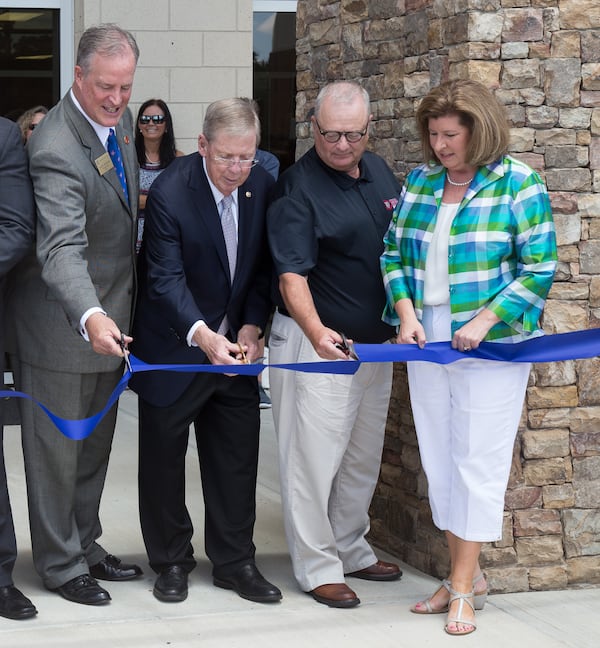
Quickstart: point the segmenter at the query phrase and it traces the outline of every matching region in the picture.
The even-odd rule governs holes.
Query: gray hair
[[[253,100],[242,97],[236,97],[216,101],[210,104],[206,111],[203,124],[203,134],[209,142],[215,138],[218,133],[224,132],[228,134],[242,136],[254,131],[256,135],[256,147],[260,144],[261,127],[259,117]]]
[[[370,115],[370,98],[368,92],[361,86],[357,83],[352,81],[336,81],[324,86],[319,92],[315,103],[314,112],[316,119],[319,117],[323,102],[327,99],[331,99],[335,102],[348,104],[353,102],[357,96],[361,97],[364,103],[366,113]]]
[[[103,56],[107,56],[123,55],[128,47],[135,56],[136,65],[139,58],[139,48],[133,35],[128,31],[121,28],[117,25],[112,23],[106,23],[96,26],[90,27],[83,33],[79,42],[77,54],[76,65],[82,69],[84,75],[88,73],[90,68],[91,58],[96,54]]]

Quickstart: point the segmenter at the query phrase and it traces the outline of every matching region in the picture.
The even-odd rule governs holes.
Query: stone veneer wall
[[[584,0],[299,0],[297,14],[297,118],[298,156],[311,145],[307,114],[321,85],[335,79],[356,79],[370,91],[374,118],[370,148],[383,155],[400,179],[421,159],[414,119],[415,105],[431,87],[448,78],[474,78],[495,89],[497,97],[506,105],[512,128],[511,152],[541,172],[549,189],[558,233],[559,268],[544,315],[544,329],[549,333],[600,327],[600,1]],[[495,592],[553,589],[600,583],[600,359],[535,365],[532,372],[507,491],[503,540],[483,547],[482,562]],[[372,541],[417,568],[442,578],[448,569],[444,537],[432,524],[409,404],[405,366],[397,364],[380,479],[372,506]]]

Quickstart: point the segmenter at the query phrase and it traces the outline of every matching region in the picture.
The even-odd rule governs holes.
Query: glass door
[[[281,172],[295,161],[295,125],[296,65],[295,36],[297,2],[274,1],[253,2],[253,97],[259,105],[262,129],[261,148],[268,150],[279,158]]]
[[[50,108],[60,99],[60,48],[59,9],[28,9],[8,7],[0,7],[0,104],[0,114],[15,120],[25,110],[40,104]]]

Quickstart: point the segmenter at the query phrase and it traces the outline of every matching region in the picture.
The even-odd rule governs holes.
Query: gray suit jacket
[[[115,170],[104,164],[106,151],[93,129],[67,94],[48,114],[36,129],[27,146],[37,211],[37,232],[36,255],[31,255],[16,268],[11,303],[16,322],[15,328],[17,351],[22,361],[43,368],[76,373],[93,373],[116,370],[122,361],[118,357],[97,355],[79,333],[80,318],[90,307],[101,307],[125,333],[130,330],[135,284],[135,238],[138,195],[138,172],[133,139],[131,114],[128,110],[116,130],[128,184],[129,200],[127,204]]]

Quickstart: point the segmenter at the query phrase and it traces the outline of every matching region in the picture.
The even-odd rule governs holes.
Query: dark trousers
[[[223,577],[254,561],[255,547],[252,540],[255,517],[255,499],[260,423],[257,381],[255,377],[239,376],[229,377],[221,375],[199,373],[181,397],[169,407],[156,407],[139,398],[139,500],[141,527],[151,567],[158,572],[170,565],[179,565],[190,572],[195,566],[192,543],[193,525],[185,502],[185,459],[188,443],[190,424],[194,424],[200,467],[205,510],[205,551],[212,563],[214,575]]]
[[[12,572],[16,560],[17,554],[15,535],[7,485],[7,481],[5,469],[3,446],[2,414],[0,410],[0,588],[12,584]]]
[[[13,584],[12,577],[13,568],[16,561],[17,553],[16,541],[7,483],[4,458],[3,433],[3,415],[4,403],[0,402],[0,587],[8,586]],[[0,372],[0,389],[4,389],[4,381],[3,377],[4,367],[4,357],[2,332],[0,329]]]

